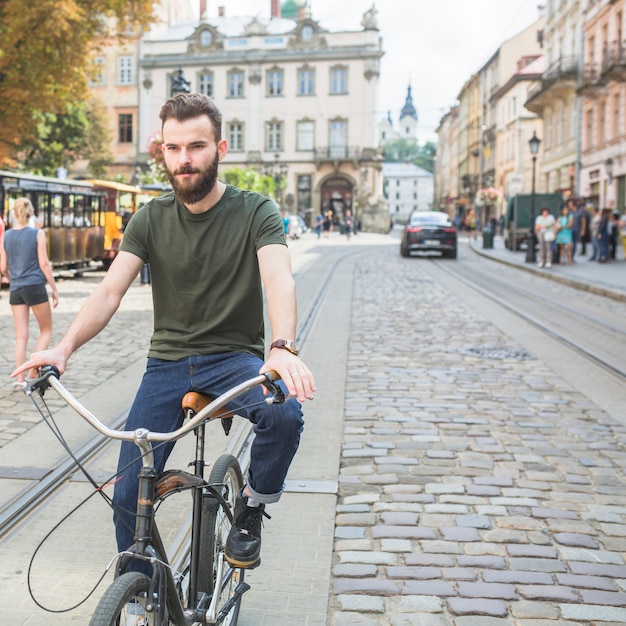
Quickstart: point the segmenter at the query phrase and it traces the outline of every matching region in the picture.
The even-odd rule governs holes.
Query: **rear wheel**
[[[226,541],[232,524],[226,512],[216,498],[206,497],[206,505],[203,509],[202,529],[200,543],[200,559],[198,574],[198,589],[210,594],[217,593],[221,596],[217,607],[222,607],[233,594],[238,585],[244,581],[244,571],[239,568],[231,568],[228,562],[224,560],[224,575],[221,589],[215,589],[219,554],[223,553]],[[231,511],[234,510],[236,498],[243,486],[243,479],[241,470],[237,459],[231,455],[226,454],[219,457],[211,471],[208,482],[213,485],[222,485],[221,493],[228,504]],[[228,625],[236,624],[240,609],[241,595],[222,623]]]
[[[123,626],[131,621],[133,616],[145,615],[144,622],[146,626],[153,623],[151,620],[153,615],[145,612],[145,606],[150,580],[146,575],[138,572],[128,572],[117,578],[105,592],[97,606],[90,622],[90,626]]]

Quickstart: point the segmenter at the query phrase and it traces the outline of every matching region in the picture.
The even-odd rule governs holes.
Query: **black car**
[[[446,213],[430,211],[417,211],[412,213],[408,223],[403,230],[400,247],[400,252],[403,257],[408,257],[411,253],[439,251],[441,255],[453,258],[457,258],[457,232]]]

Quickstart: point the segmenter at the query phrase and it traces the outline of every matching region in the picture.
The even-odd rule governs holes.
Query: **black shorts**
[[[36,285],[29,285],[10,291],[10,297],[9,301],[10,305],[22,305],[33,306],[47,302],[49,298],[45,283],[41,283]]]

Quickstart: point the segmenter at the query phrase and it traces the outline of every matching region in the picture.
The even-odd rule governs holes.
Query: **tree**
[[[75,160],[82,158],[89,161],[88,171],[95,177],[102,175],[105,170],[105,165],[111,158],[109,147],[109,132],[102,105],[93,100],[87,102],[78,101],[74,104],[67,104],[62,114],[36,112],[37,123],[35,132],[31,139],[24,141],[18,148],[16,153],[19,159],[20,169],[47,176],[56,176],[59,167],[66,167]]]
[[[436,151],[436,146],[431,142],[427,142],[420,146],[416,140],[411,138],[401,138],[395,140],[386,142],[383,147],[384,160],[387,162],[411,162],[420,167],[430,172],[434,172],[434,159]]]
[[[115,35],[131,28],[146,27],[154,20],[154,0],[38,0],[32,3],[21,0],[0,0],[0,120],[0,165],[16,165],[13,158],[16,147],[36,136],[37,126],[41,121],[40,113],[63,114],[68,104],[85,99],[90,56],[94,49],[94,42],[103,37]]]
[[[257,192],[263,195],[275,198],[277,187],[275,179],[271,176],[262,174],[251,168],[242,169],[238,168],[230,168],[222,173],[221,177],[225,183],[244,189]]]

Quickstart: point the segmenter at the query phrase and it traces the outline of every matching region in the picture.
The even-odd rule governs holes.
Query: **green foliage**
[[[57,114],[38,111],[34,112],[36,126],[33,134],[19,146],[17,153],[21,169],[45,176],[55,176],[59,167],[66,167],[72,162],[80,158],[84,158],[90,161],[90,173],[96,177],[104,172],[104,165],[110,158],[108,147],[109,137],[102,106],[94,101],[87,103],[78,101],[66,105],[63,113]]]
[[[383,147],[384,160],[387,162],[411,162],[420,167],[430,172],[434,172],[434,159],[436,151],[436,146],[431,142],[426,142],[421,147],[415,139],[400,138],[396,140],[386,142]]]
[[[252,168],[243,169],[237,168],[231,168],[222,172],[221,177],[223,181],[227,183],[243,189],[257,192],[265,196],[276,198],[276,193],[278,187],[273,177],[261,174]]]
[[[85,99],[90,57],[98,38],[115,35],[128,29],[149,25],[154,19],[154,0],[0,0],[0,120],[0,165],[15,165],[15,148],[37,137],[38,127],[42,122],[46,125],[51,121],[40,116],[65,114],[67,106]]]

